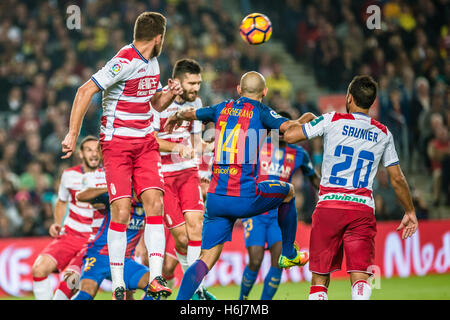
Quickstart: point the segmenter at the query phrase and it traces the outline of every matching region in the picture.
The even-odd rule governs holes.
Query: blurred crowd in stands
[[[236,87],[242,74],[249,70],[259,70],[266,78],[270,93],[264,102],[278,110],[289,112],[294,118],[307,111],[320,113],[314,101],[309,101],[305,90],[294,91],[294,87],[282,72],[282,62],[275,57],[243,42],[238,31],[240,19],[246,14],[259,10],[270,17],[274,26],[273,38],[284,42],[287,50],[296,59],[310,66],[320,86],[336,92],[345,92],[348,83],[356,73],[371,74],[379,83],[380,121],[386,123],[396,138],[399,149],[418,159],[418,169],[433,177],[433,206],[448,201],[450,143],[448,129],[450,122],[450,93],[448,84],[450,79],[450,29],[448,1],[388,1],[382,6],[382,30],[368,30],[364,23],[364,1],[297,0],[263,1],[250,0],[232,1],[242,12],[228,12],[222,0],[138,0],[116,1],[111,0],[63,1],[4,0],[0,2],[0,237],[47,235],[53,219],[52,210],[57,197],[59,178],[64,169],[78,163],[77,157],[62,161],[60,144],[67,131],[72,102],[78,87],[82,84],[123,46],[131,43],[134,21],[140,13],[147,10],[162,12],[167,18],[167,31],[162,53],[159,58],[162,85],[166,84],[175,61],[184,57],[194,58],[203,66],[203,82],[200,94],[204,105],[210,105],[225,99],[236,98]],[[392,188],[382,169],[375,186],[378,219],[399,219],[402,210],[392,198]],[[314,205],[315,193],[308,181],[298,174],[294,178],[298,193],[297,200],[301,219],[309,223]],[[101,112],[101,92],[93,98],[82,127],[81,136],[98,135]],[[81,29],[69,29],[66,24],[68,5],[77,4],[81,10]],[[320,141],[301,144],[309,151],[315,165],[320,169],[321,159]],[[426,219],[430,205],[416,189],[415,201],[420,210],[419,217]]]

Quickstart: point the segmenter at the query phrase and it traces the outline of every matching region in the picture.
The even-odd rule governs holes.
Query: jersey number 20
[[[361,150],[357,157],[356,167],[355,171],[353,175],[353,179],[352,184],[354,188],[364,188],[368,186],[370,174],[374,160],[374,155],[371,151]],[[328,181],[332,184],[343,186],[347,185],[347,179],[342,177],[338,177],[338,173],[342,171],[346,170],[350,168],[352,164],[354,156],[354,148],[346,146],[338,145],[335,150],[334,156],[340,157],[345,154],[345,158],[344,162],[338,163],[333,166],[331,171],[331,175]],[[364,161],[368,161],[366,173],[362,181],[361,179],[361,171],[364,165]]]

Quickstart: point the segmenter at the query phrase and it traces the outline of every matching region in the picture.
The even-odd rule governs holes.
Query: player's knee
[[[51,272],[51,266],[46,256],[39,256],[35,261],[33,265],[32,266],[32,276],[35,277],[47,277]]]
[[[288,182],[289,188],[289,192],[287,196],[284,200],[283,202],[288,202],[294,198],[295,193],[295,189],[293,184],[289,183]]]
[[[249,265],[250,270],[255,271],[255,272],[259,270],[262,263],[262,259],[258,257],[257,257],[249,260],[248,267]]]

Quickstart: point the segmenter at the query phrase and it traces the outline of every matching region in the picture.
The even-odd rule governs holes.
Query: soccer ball
[[[258,45],[268,41],[270,39],[272,32],[272,26],[271,22],[268,17],[263,14],[257,13],[253,13],[246,16],[242,21],[240,27],[240,34],[244,41],[252,45]]]

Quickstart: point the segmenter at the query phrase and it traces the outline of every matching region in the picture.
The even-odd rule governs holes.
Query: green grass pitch
[[[373,288],[371,299],[374,300],[450,300],[450,274],[441,274],[439,275],[430,275],[419,277],[418,276],[407,278],[381,278],[379,283],[380,289]],[[309,282],[301,282],[299,283],[287,283],[281,284],[274,298],[276,300],[304,300],[308,299],[309,291]],[[349,280],[337,279],[332,279],[329,287],[328,294],[330,300],[347,300],[351,299],[350,292],[350,285]],[[215,295],[219,300],[234,300],[238,299],[240,287],[235,285],[222,287],[218,286],[209,287],[209,291]],[[249,297],[250,300],[259,300],[263,286],[261,283],[253,287]],[[105,292],[99,292],[95,299],[111,300],[111,293]],[[169,300],[174,300],[179,289],[175,289]],[[140,298],[144,292],[139,290],[135,293],[135,298]],[[20,298],[6,298],[9,299],[33,299],[33,295]]]

